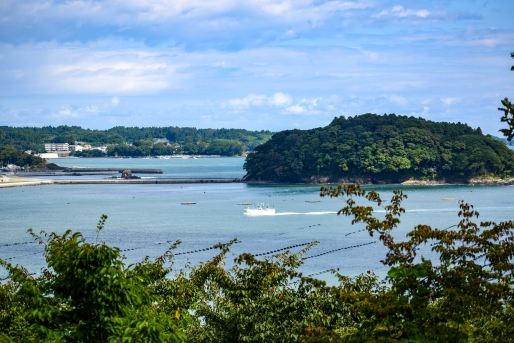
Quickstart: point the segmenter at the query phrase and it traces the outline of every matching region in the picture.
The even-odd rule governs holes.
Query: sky
[[[328,125],[334,117],[367,113],[408,115],[436,121],[461,122],[481,128],[483,132],[500,136],[501,99],[514,96],[514,72],[509,69],[514,63],[510,55],[514,48],[514,0],[249,0],[1,0],[0,5],[0,125],[21,126],[75,125],[93,129],[106,129],[115,126],[170,126],[206,128],[241,128],[255,130],[309,129]]]

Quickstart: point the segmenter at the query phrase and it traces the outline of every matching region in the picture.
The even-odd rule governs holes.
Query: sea
[[[183,242],[174,251],[174,273],[208,260],[218,252],[212,246],[237,239],[238,243],[232,245],[226,259],[226,268],[231,268],[237,255],[246,252],[264,258],[277,259],[273,256],[288,249],[293,253],[302,253],[305,259],[299,269],[304,275],[310,275],[334,285],[338,281],[333,271],[352,277],[370,270],[383,278],[389,269],[380,262],[387,252],[376,236],[371,237],[363,224],[352,224],[352,219],[336,213],[346,205],[342,198],[320,197],[320,185],[258,185],[242,183],[219,183],[215,184],[163,184],[43,185],[0,189],[0,258],[24,267],[36,275],[45,267],[44,246],[36,243],[26,230],[63,233],[67,230],[79,231],[91,242],[100,241],[121,248],[127,264],[137,263],[147,256],[154,259],[165,254],[176,240]],[[444,230],[460,222],[458,201],[442,198],[455,198],[470,203],[479,214],[477,221],[514,221],[514,186],[483,186],[449,185],[432,186],[366,185],[365,189],[378,191],[383,199],[389,199],[397,188],[409,197],[402,204],[406,211],[400,218],[401,222],[394,231],[395,240],[406,240],[406,234],[420,223]],[[163,174],[139,175],[145,178],[240,178],[244,176],[244,158],[150,159],[72,158],[49,160],[62,166],[132,169],[139,168],[157,168],[163,170]],[[276,215],[249,217],[243,214],[246,206],[241,203],[274,207]],[[418,258],[424,257],[440,263],[428,244],[419,248]],[[104,228],[96,238],[96,225],[102,213],[108,217]],[[377,218],[383,218],[385,209],[374,207]],[[8,273],[0,268],[0,278],[5,278]],[[316,242],[315,246],[306,251],[307,244]],[[104,178],[96,175],[80,178]]]

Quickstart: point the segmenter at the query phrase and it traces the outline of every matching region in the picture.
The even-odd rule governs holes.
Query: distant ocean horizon
[[[241,242],[233,245],[227,259],[227,267],[233,264],[234,257],[243,252],[258,254],[276,252],[292,245],[291,252],[300,252],[308,242],[320,242],[315,248],[305,253],[305,264],[299,268],[305,275],[326,272],[315,276],[332,284],[337,280],[328,270],[338,268],[341,273],[352,277],[370,270],[384,277],[389,269],[380,263],[387,252],[376,237],[370,237],[362,224],[351,225],[351,219],[336,214],[345,204],[339,199],[319,198],[319,185],[249,185],[242,183],[227,184],[97,185],[51,185],[0,189],[0,257],[24,266],[31,272],[37,273],[45,264],[42,256],[43,246],[33,243],[26,229],[62,232],[68,229],[81,232],[90,240],[94,240],[97,221],[102,213],[109,217],[99,239],[124,251],[127,263],[134,263],[146,256],[157,259],[177,238],[183,242],[176,251],[175,271],[185,268],[187,263],[196,264],[213,256],[215,252],[210,247],[219,242],[227,242],[237,237]],[[444,201],[443,198],[457,198],[474,205],[480,216],[476,221],[505,221],[514,219],[514,186],[498,186],[493,187],[456,185],[431,186],[371,185],[364,187],[376,190],[386,199],[390,198],[394,189],[400,189],[409,197],[402,203],[407,212],[400,217],[401,223],[395,231],[397,240],[406,240],[405,234],[419,224],[425,224],[440,228],[446,228],[459,222],[457,201]],[[165,173],[142,175],[146,177],[204,178],[211,177],[241,178],[244,174],[244,158],[168,159],[93,159],[82,158],[51,160],[59,165],[70,167],[161,168]],[[275,208],[277,215],[266,217],[247,217],[243,215],[244,206],[239,203],[268,204]],[[432,259],[436,256],[427,247],[421,247],[418,256]],[[376,216],[383,217],[383,209],[377,208]],[[5,277],[6,272],[0,269],[0,278]],[[181,202],[194,202],[194,205],[182,205]]]

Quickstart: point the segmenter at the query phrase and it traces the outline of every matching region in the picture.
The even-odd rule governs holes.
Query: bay
[[[243,183],[221,184],[98,185],[51,185],[0,189],[0,257],[24,266],[31,272],[37,273],[45,264],[42,256],[43,246],[34,243],[6,246],[6,244],[31,242],[27,229],[63,232],[68,229],[81,232],[91,241],[95,241],[96,223],[102,213],[109,217],[98,239],[123,249],[128,263],[134,263],[146,256],[156,258],[165,253],[171,243],[178,239],[183,242],[175,252],[193,252],[176,256],[175,270],[183,269],[187,263],[196,264],[215,255],[215,250],[204,250],[219,242],[227,242],[237,237],[241,242],[232,246],[227,259],[227,267],[233,264],[233,259],[242,252],[261,254],[308,242],[318,241],[319,245],[304,254],[307,259],[300,269],[306,276],[338,267],[340,273],[352,276],[371,270],[384,277],[388,269],[380,263],[386,252],[376,237],[370,237],[362,224],[352,225],[351,219],[335,213],[345,205],[342,199],[319,198],[319,186],[305,185],[250,185]],[[407,212],[401,216],[401,223],[395,233],[396,240],[405,239],[405,234],[418,224],[425,224],[443,229],[459,222],[457,201],[445,201],[441,198],[458,198],[474,205],[480,216],[477,221],[493,220],[498,222],[514,219],[514,187],[477,187],[461,185],[427,186],[369,185],[367,189],[375,189],[386,199],[390,198],[394,189],[401,189],[408,197],[403,204]],[[121,163],[130,168],[160,168],[165,172],[158,177],[219,177],[238,178],[244,175],[242,158],[214,158],[212,159],[182,160],[134,159],[128,160],[106,159],[80,159],[80,167],[120,167]],[[276,209],[276,216],[250,217],[244,216],[242,202],[269,204]],[[428,245],[417,253],[427,258],[435,258]],[[336,280],[329,272],[316,276],[333,284]],[[76,160],[61,160],[57,164],[71,163],[76,164]],[[384,210],[377,208],[377,216],[384,216]],[[302,250],[303,246],[291,249],[294,253]],[[182,205],[181,202],[195,202],[195,205]],[[0,277],[5,277],[5,271],[0,271]],[[307,200],[320,200],[313,204]]]
[[[230,157],[228,158],[172,158],[168,159],[150,158],[71,158],[49,159],[47,160],[67,168],[79,167],[98,168],[115,168],[120,170],[143,169],[161,169],[163,174],[135,174],[145,179],[158,178],[192,179],[199,178],[242,178],[245,174],[243,167],[245,158],[241,157]],[[83,176],[61,176],[60,179],[71,179],[84,178]],[[87,178],[94,179],[104,178],[105,175],[92,175]]]

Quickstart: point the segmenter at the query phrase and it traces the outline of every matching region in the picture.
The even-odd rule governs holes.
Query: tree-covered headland
[[[503,143],[488,135],[483,135],[480,128],[474,129],[465,124],[455,123],[435,122],[419,118],[396,115],[378,115],[369,113],[358,116],[335,118],[328,126],[309,130],[287,130],[274,134],[271,140],[255,148],[254,152],[248,155],[245,165],[247,180],[279,181],[277,182],[344,181],[361,180],[365,182],[400,182],[411,178],[432,180],[465,181],[473,177],[484,176],[512,177],[514,169],[514,152]]]

